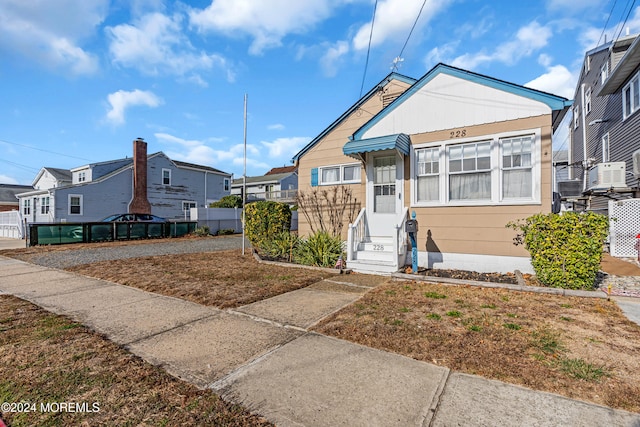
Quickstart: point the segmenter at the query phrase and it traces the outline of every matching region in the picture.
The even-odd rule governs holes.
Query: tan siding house
[[[352,186],[362,204],[360,215],[346,230],[348,266],[358,271],[386,273],[398,270],[408,261],[406,219],[415,213],[419,226],[417,235],[418,265],[429,268],[453,268],[489,272],[532,271],[528,253],[521,247],[513,246],[514,231],[504,227],[509,222],[552,209],[552,133],[558,114],[563,114],[572,103],[564,98],[445,65],[440,63],[414,84],[406,79],[396,83],[392,74],[376,88],[380,93],[393,84],[403,93],[387,105],[382,97],[370,92],[367,97],[328,132],[315,139],[293,159],[299,166],[301,188],[336,184]],[[353,169],[358,169],[358,181],[354,179]],[[306,229],[300,225],[301,235]]]

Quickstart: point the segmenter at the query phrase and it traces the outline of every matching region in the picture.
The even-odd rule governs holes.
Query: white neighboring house
[[[249,202],[264,200],[276,201],[286,203],[295,203],[298,186],[298,178],[297,169],[294,165],[287,167],[283,167],[273,168],[264,175],[258,176],[246,177],[246,201]],[[232,180],[231,194],[242,196],[244,181],[244,177]]]

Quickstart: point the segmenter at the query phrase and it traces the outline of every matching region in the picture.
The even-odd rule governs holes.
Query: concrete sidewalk
[[[30,264],[0,256],[0,293],[12,294],[30,301],[55,313],[67,315],[101,333],[148,361],[161,366],[174,375],[202,387],[211,387],[230,400],[242,404],[280,426],[356,426],[545,425],[552,426],[583,425],[640,426],[640,415],[451,371],[445,368],[310,332],[305,330],[322,318],[359,298],[367,289],[340,282],[339,278],[232,310],[224,311],[99,280]]]

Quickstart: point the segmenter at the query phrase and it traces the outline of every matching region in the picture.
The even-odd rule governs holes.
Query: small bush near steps
[[[537,214],[520,221],[507,224],[507,227],[512,228],[520,232],[514,240],[514,245],[522,244],[529,251],[538,280],[546,286],[570,289],[593,289],[602,257],[604,241],[608,233],[609,225],[609,217],[591,212],[566,212],[562,215],[554,214]]]

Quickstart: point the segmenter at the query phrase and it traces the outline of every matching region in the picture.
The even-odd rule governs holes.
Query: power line
[[[402,55],[416,26],[424,8],[426,4],[427,0],[424,0],[422,5],[416,18],[411,29],[405,42],[400,52],[400,53],[394,62],[393,71],[397,71],[397,64],[402,61]]]
[[[617,40],[620,38],[620,37],[628,19],[633,9],[636,0],[633,0],[624,20],[621,26],[619,31],[618,32],[618,36],[614,39]],[[629,1],[626,3],[629,4]]]
[[[11,145],[18,146],[26,148],[51,154],[59,155],[59,156],[77,159],[91,162],[93,160],[89,159],[88,159],[61,153],[49,150],[39,148],[23,144],[21,144],[0,139],[0,142],[3,143]]]
[[[597,43],[595,47],[600,46],[600,42],[606,30],[606,28],[611,17],[613,11],[617,3],[617,0],[615,0],[611,9],[608,15],[601,34]]]
[[[366,59],[364,71],[362,80],[360,94],[360,99],[362,96],[365,80],[369,60],[371,44],[372,40],[372,36],[374,25],[377,6],[378,0],[376,0],[374,6],[370,32],[368,46]]]

